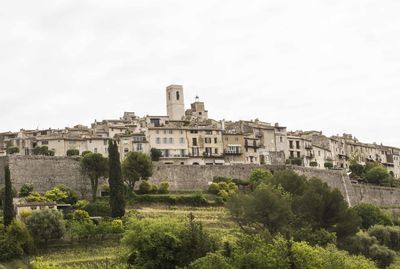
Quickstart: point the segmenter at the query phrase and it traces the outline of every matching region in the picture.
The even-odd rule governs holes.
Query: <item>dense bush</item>
[[[353,209],[361,218],[361,225],[363,229],[368,229],[372,226],[377,225],[375,224],[388,225],[393,225],[392,221],[391,220],[379,207],[369,204],[359,204],[355,206],[354,205]]]
[[[142,268],[159,268],[170,269],[187,266],[196,259],[203,257],[209,252],[216,250],[216,242],[202,228],[201,224],[194,221],[192,216],[187,223],[174,219],[164,217],[155,219],[131,219],[128,227],[128,231],[121,242],[130,250],[126,258],[129,264]]]
[[[109,203],[104,201],[97,201],[85,205],[82,209],[89,213],[90,216],[100,216],[107,217],[111,215],[111,209]]]
[[[18,220],[14,220],[7,228],[4,233],[0,233],[0,261],[6,261],[21,257],[24,254],[30,254],[33,250],[33,240],[29,232],[24,223]]]
[[[174,194],[166,195],[138,195],[133,198],[134,202],[151,203],[163,203],[173,205],[180,205],[203,206],[207,206],[210,204],[209,203],[205,197],[200,193],[195,193],[197,194],[185,195],[172,195]]]
[[[41,195],[40,193],[36,192],[31,192],[33,193],[29,193],[31,194],[25,198],[27,202],[47,202],[49,201],[46,197]]]
[[[387,181],[390,176],[388,170],[384,167],[382,165],[378,165],[366,171],[364,177],[368,183],[370,183],[380,185]]]
[[[33,237],[36,244],[42,244],[46,245],[49,240],[55,239],[59,239],[63,237],[65,230],[65,224],[63,220],[63,215],[56,210],[50,209],[44,209],[42,210],[34,211],[27,219],[27,226],[31,233]]]
[[[317,167],[318,165],[318,163],[314,161],[312,161],[311,163],[310,161],[310,166],[313,167]]]
[[[73,214],[73,220],[78,222],[85,223],[83,222],[88,222],[90,221],[90,217],[89,213],[83,210],[77,209],[79,210],[75,210]]]
[[[162,154],[161,150],[155,148],[151,148],[150,155],[151,156],[151,160],[156,162],[159,161],[162,155]]]
[[[333,167],[333,163],[331,162],[325,162],[324,165],[324,167],[328,169],[332,169]]]
[[[79,240],[96,239],[101,240],[108,236],[120,234],[124,232],[124,229],[121,220],[115,220],[111,221],[107,220],[102,220],[97,224],[90,220],[88,221],[73,221],[69,226],[68,232],[71,238]]]
[[[209,190],[208,188],[209,193],[218,195],[220,197],[225,201],[232,195],[236,193],[238,190],[238,186],[231,180],[233,179],[229,179],[229,181],[225,181],[213,182],[213,183],[209,185]]]
[[[169,185],[168,181],[164,181],[162,182],[161,182],[158,189],[158,193],[161,194],[168,194],[169,192]]]
[[[30,195],[32,193],[33,189],[33,185],[31,184],[29,184],[25,183],[20,189],[19,193],[19,197],[26,197]]]
[[[77,149],[69,149],[69,151],[68,149],[66,153],[67,155],[68,156],[79,156],[80,154],[79,150]]]
[[[33,155],[37,155],[50,156],[54,156],[55,152],[53,150],[49,150],[47,146],[43,146],[41,147],[35,147],[32,151]]]
[[[400,226],[391,226],[375,225],[368,230],[368,234],[375,237],[379,242],[379,243],[388,247],[393,250],[398,251],[400,250]]]
[[[139,193],[142,194],[152,194],[157,193],[157,186],[149,181],[150,180],[143,180],[139,186]]]

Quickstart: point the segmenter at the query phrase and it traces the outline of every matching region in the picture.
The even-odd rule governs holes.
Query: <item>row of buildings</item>
[[[338,136],[328,137],[317,131],[303,131],[289,132],[286,127],[281,126],[277,123],[271,124],[257,120],[247,121],[219,121],[208,118],[208,112],[205,108],[205,104],[197,97],[189,109],[185,110],[183,88],[179,85],[171,85],[166,88],[166,96],[167,116],[149,116],[139,117],[133,112],[127,112],[119,119],[96,121],[89,126],[78,125],[72,128],[37,130],[21,130],[17,132],[0,133],[0,155],[7,155],[7,149],[18,148],[14,154],[25,155],[33,155],[33,148],[45,146],[54,152],[55,156],[65,156],[70,149],[76,149],[80,152],[87,151],[108,155],[108,140],[113,139],[118,141],[121,158],[125,157],[129,152],[134,151],[149,153],[152,148],[158,149],[162,152],[161,162],[168,164],[197,165],[261,164],[275,164],[294,163],[309,167],[324,169],[328,164],[337,169],[348,169],[351,160],[356,160],[362,164],[371,161],[378,161],[387,167],[396,177],[400,177],[400,149],[383,145],[363,143],[351,135],[345,134]]]

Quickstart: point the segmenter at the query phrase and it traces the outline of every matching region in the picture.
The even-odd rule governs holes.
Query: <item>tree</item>
[[[4,224],[6,227],[11,224],[12,221],[15,215],[14,211],[13,198],[13,194],[12,185],[11,181],[10,170],[8,166],[6,166],[5,169],[5,194],[3,207],[4,213],[3,212],[4,218]]]
[[[352,161],[349,167],[349,168],[352,173],[350,176],[352,177],[350,178],[358,179],[362,178],[362,176],[364,172],[365,168],[364,166],[360,164],[355,161]]]
[[[315,178],[308,180],[306,189],[300,197],[294,199],[293,204],[293,210],[300,222],[298,225],[308,224],[314,229],[318,229],[323,228],[330,232],[336,232],[339,239],[356,233],[358,231],[361,220],[354,212],[350,212],[347,204],[339,190],[335,189],[331,190],[327,184],[318,179]],[[342,228],[344,226],[347,228]]]
[[[377,225],[375,224],[387,225],[391,225],[393,224],[389,217],[378,207],[370,204],[359,204],[353,207],[353,209],[358,215],[361,219],[361,227],[364,229],[368,229],[372,226]]]
[[[250,180],[251,184],[255,187],[262,183],[270,183],[268,182],[272,179],[272,175],[270,171],[263,169],[254,169],[251,174],[250,176]]]
[[[136,182],[140,180],[146,180],[153,175],[153,165],[151,160],[148,155],[144,154],[140,152],[130,152],[125,159],[122,164],[122,171],[124,178],[125,182],[128,184],[131,189],[133,189]]]
[[[65,226],[62,213],[58,212],[57,210],[51,209],[45,209],[39,210],[33,212],[27,219],[27,226],[34,238],[36,243],[47,245],[48,241],[52,239],[60,239],[64,234],[65,230]]]
[[[111,217],[115,218],[124,216],[125,212],[124,184],[123,183],[121,170],[120,157],[117,144],[118,143],[110,141],[109,144],[109,179],[110,193],[110,197]]]
[[[328,169],[332,169],[333,167],[333,163],[330,161],[328,161],[324,163],[324,167]]]
[[[155,148],[151,148],[151,152],[150,150],[151,156],[151,160],[156,162],[159,161],[162,155],[162,154],[161,150]]]
[[[79,150],[77,149],[68,149],[66,153],[67,153],[67,156],[79,156]]]
[[[291,209],[291,205],[290,198],[280,190],[268,185],[262,184],[255,188],[257,189],[249,194],[238,193],[232,196],[227,202],[227,206],[233,218],[245,232],[249,233],[266,231],[272,234],[275,234],[279,232],[286,232],[293,215]]]
[[[81,167],[83,171],[89,178],[91,183],[92,195],[92,201],[96,201],[97,196],[98,182],[101,177],[105,177],[107,174],[108,168],[108,164],[107,159],[102,156],[101,154],[97,153],[90,153],[83,156],[83,157],[81,161]]]
[[[369,183],[381,185],[386,180],[390,177],[390,176],[387,169],[381,165],[379,165],[367,170],[367,172],[365,174],[365,178],[367,181]]]

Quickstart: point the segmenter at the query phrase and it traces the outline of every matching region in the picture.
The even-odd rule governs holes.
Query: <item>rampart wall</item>
[[[33,184],[35,190],[39,192],[44,192],[58,184],[64,184],[74,189],[82,196],[88,196],[90,193],[90,183],[86,176],[82,175],[78,159],[69,157],[18,156],[12,156],[10,157],[0,157],[0,184],[4,186],[4,166],[9,163],[13,185],[17,190],[25,183]],[[212,180],[214,176],[221,176],[244,179],[248,178],[253,169],[263,167],[267,169],[274,170],[286,168],[282,166],[231,165],[211,166],[200,166],[196,165],[192,166],[182,165],[156,165],[154,169],[154,173],[151,181],[157,184],[165,180],[170,183],[170,190],[175,191],[204,190]],[[367,202],[381,206],[392,207],[400,207],[400,189],[387,188],[361,184],[351,184],[348,176],[342,170],[324,170],[293,166],[289,169],[291,169],[310,178],[315,177],[319,178],[328,184],[330,187],[339,189],[347,201],[352,205],[362,202]]]

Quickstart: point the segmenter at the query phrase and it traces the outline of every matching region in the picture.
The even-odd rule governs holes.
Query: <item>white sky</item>
[[[3,1],[0,10],[0,131],[17,130],[21,128],[55,128],[83,124],[89,125],[94,119],[117,118],[125,111],[135,111],[138,115],[165,114],[165,87],[171,83],[184,85],[187,108],[197,93],[205,103],[211,117],[217,119],[258,119],[287,126],[289,130],[321,130],[328,135],[347,132],[366,142],[379,142],[400,147],[400,1],[334,0],[281,0],[249,1],[219,0],[212,1],[126,0],[92,1],[74,0],[22,1]]]

